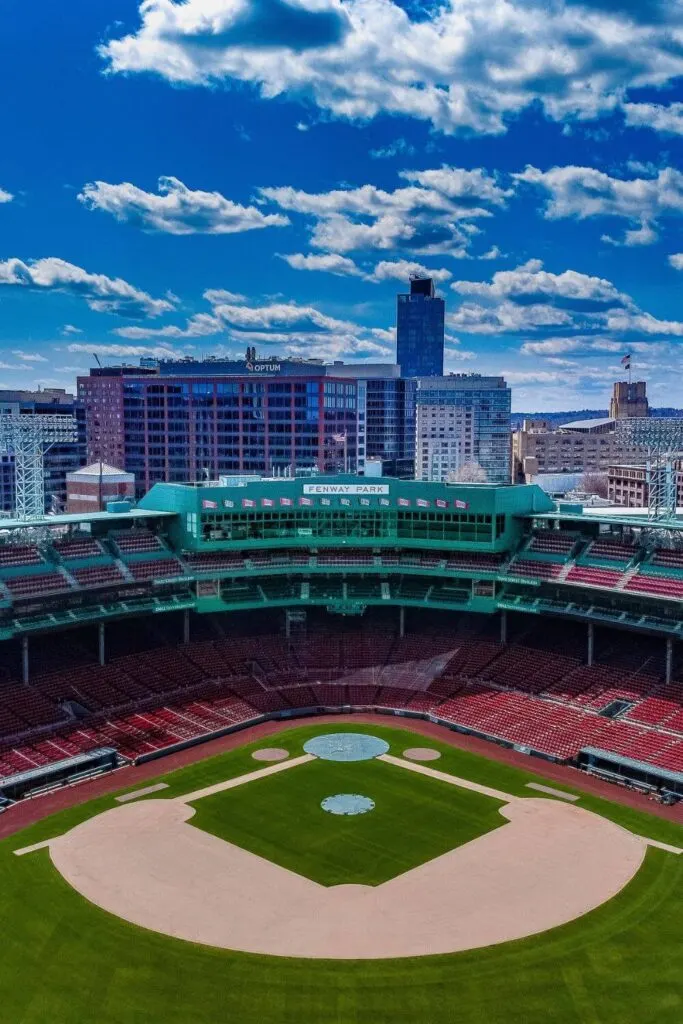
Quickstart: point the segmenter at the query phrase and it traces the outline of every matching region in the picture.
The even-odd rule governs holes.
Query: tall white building
[[[505,483],[510,481],[510,427],[511,393],[503,377],[485,377],[475,374],[454,374],[447,377],[435,378],[418,378],[416,396],[416,479],[427,481],[444,481],[450,473],[457,473],[465,463],[477,463],[483,468],[489,482]]]

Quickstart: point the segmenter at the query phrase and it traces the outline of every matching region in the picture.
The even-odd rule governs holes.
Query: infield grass
[[[0,843],[0,1024],[679,1024],[683,1019],[683,857],[651,849],[640,872],[617,897],[574,922],[527,939],[460,954],[389,961],[312,961],[256,956],[211,949],[142,930],[104,912],[80,897],[52,867],[46,849],[17,859],[11,851],[60,833],[95,813],[116,806],[111,795],[51,817]],[[435,767],[516,795],[539,797],[524,784],[544,778],[430,740],[419,742],[443,751]],[[255,769],[251,751],[273,740],[249,745],[160,777],[170,785],[164,796],[180,795]],[[683,846],[683,830],[677,824],[582,794],[579,805],[602,813],[635,831]],[[329,724],[297,727],[279,734],[276,742],[297,755],[309,737],[331,731]],[[415,743],[415,734],[401,729],[354,725],[354,729],[386,737],[396,755]],[[401,780],[410,774],[396,768]]]
[[[193,803],[196,813],[189,823],[326,886],[350,883],[377,885],[506,823],[499,812],[502,802],[456,786],[413,773],[378,760],[344,763],[315,760],[284,771],[201,799]],[[320,807],[323,798],[339,793],[364,794],[375,802],[375,808],[365,814],[348,817],[329,814]]]

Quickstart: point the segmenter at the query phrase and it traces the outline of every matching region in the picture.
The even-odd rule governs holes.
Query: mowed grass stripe
[[[424,776],[408,773],[395,766],[376,760],[348,763],[317,760],[278,774],[203,798],[193,803],[196,813],[189,823],[326,886],[350,883],[376,885],[507,823],[500,813],[501,802]],[[375,800],[375,808],[365,814],[347,817],[329,814],[320,807],[324,798],[339,793],[358,793]]]

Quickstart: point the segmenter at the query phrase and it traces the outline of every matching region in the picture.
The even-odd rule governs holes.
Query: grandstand
[[[670,524],[668,545],[633,521],[558,509],[538,487],[428,484],[411,481],[326,477],[253,481],[231,486],[158,484],[130,511],[59,516],[29,524],[6,521],[0,561],[0,794],[19,773],[41,781],[41,769],[104,747],[129,760],[149,757],[271,716],[286,717],[332,708],[362,708],[418,716],[533,754],[676,796],[683,795],[683,671],[674,642],[682,630],[683,556],[674,541],[683,535],[683,522]]]

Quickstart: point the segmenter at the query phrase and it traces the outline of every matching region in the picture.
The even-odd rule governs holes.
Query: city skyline
[[[667,40],[683,27],[682,4],[626,3],[501,0],[486,6],[471,0],[418,12],[407,5],[274,1],[279,16],[263,20],[261,5],[229,2],[121,1],[113,11],[78,0],[65,11],[40,0],[29,9],[9,0],[0,44],[7,102],[1,115],[5,144],[0,169],[0,388],[74,387],[98,355],[104,363],[158,355],[242,354],[253,345],[261,357],[302,355],[376,362],[394,360],[396,294],[406,290],[410,271],[429,273],[446,301],[446,371],[503,375],[512,388],[513,411],[601,408],[612,381],[622,378],[620,357],[630,350],[636,376],[648,379],[652,406],[677,406],[677,375],[682,369],[683,61],[671,55]],[[420,41],[434,59],[434,80],[416,56]],[[368,76],[338,73],[340,68],[368,67]],[[481,62],[473,38],[490,54]],[[459,36],[461,57],[447,44]],[[389,37],[405,44],[392,54]]]

